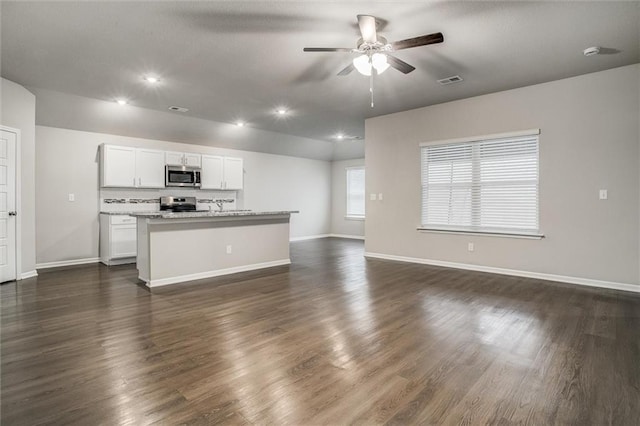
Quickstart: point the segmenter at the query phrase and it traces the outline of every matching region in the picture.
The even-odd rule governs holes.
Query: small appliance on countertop
[[[181,212],[194,212],[198,211],[196,197],[183,197],[165,196],[161,196],[160,199],[160,211]],[[209,211],[207,210],[201,210],[204,211]]]

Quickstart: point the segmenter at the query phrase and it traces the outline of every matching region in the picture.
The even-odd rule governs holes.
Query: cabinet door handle
[[[141,186],[141,179],[139,176],[138,181],[138,186]]]
[[[137,186],[136,185],[135,179],[136,180],[134,176],[133,181],[133,186]]]

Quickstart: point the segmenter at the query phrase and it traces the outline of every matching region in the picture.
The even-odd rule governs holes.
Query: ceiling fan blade
[[[357,15],[358,22],[359,26],[362,36],[363,41],[367,43],[374,43],[377,41],[376,28],[376,24],[375,17],[368,15]]]
[[[404,73],[405,74],[407,74],[415,70],[415,67],[414,67],[407,63],[391,55],[387,54],[387,59],[390,66]]]
[[[305,52],[350,52],[354,49],[346,48],[303,48],[304,53]]]
[[[349,65],[340,71],[337,75],[340,76],[344,76],[350,74],[355,68],[352,62]]]
[[[393,50],[398,50],[433,44],[442,43],[444,40],[443,34],[439,32],[437,33],[430,34],[403,40],[392,43]]]

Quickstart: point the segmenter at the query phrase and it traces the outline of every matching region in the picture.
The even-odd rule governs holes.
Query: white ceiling
[[[327,141],[338,132],[363,137],[366,118],[493,92],[540,83],[640,62],[640,2],[415,2],[268,2],[223,1],[177,2],[1,2],[2,76],[25,86],[107,101],[126,96],[132,105],[164,112],[171,105],[188,107],[188,117],[228,123],[241,119],[257,129]],[[334,75],[350,62],[351,53],[303,53],[303,47],[354,47],[359,35],[356,14],[371,14],[384,21],[379,33],[391,41],[442,31],[445,43],[398,51],[396,56],[418,68],[407,76],[391,68],[375,81],[376,108],[369,108],[369,79],[355,72],[343,78]],[[442,87],[435,80],[459,74],[464,82]],[[586,58],[581,51],[590,46],[602,46],[605,54]],[[163,81],[153,88],[142,80],[143,74],[156,73]],[[275,107],[287,106],[292,112],[285,120],[274,116]]]

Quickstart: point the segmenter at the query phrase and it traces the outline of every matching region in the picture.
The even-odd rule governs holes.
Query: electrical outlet
[[[383,195],[384,194],[380,193],[378,195],[378,200],[382,201],[383,199]]]
[[[71,193],[69,193],[68,196],[68,201],[70,202],[74,202],[75,200],[75,194]]]
[[[474,250],[474,244],[473,242],[469,242],[468,245],[468,250],[469,252],[473,252]]]
[[[608,198],[608,190],[606,189],[603,189],[599,190],[599,199],[602,200],[607,200]]]
[[[228,254],[232,254],[232,245],[227,245],[226,248],[226,253]]]

